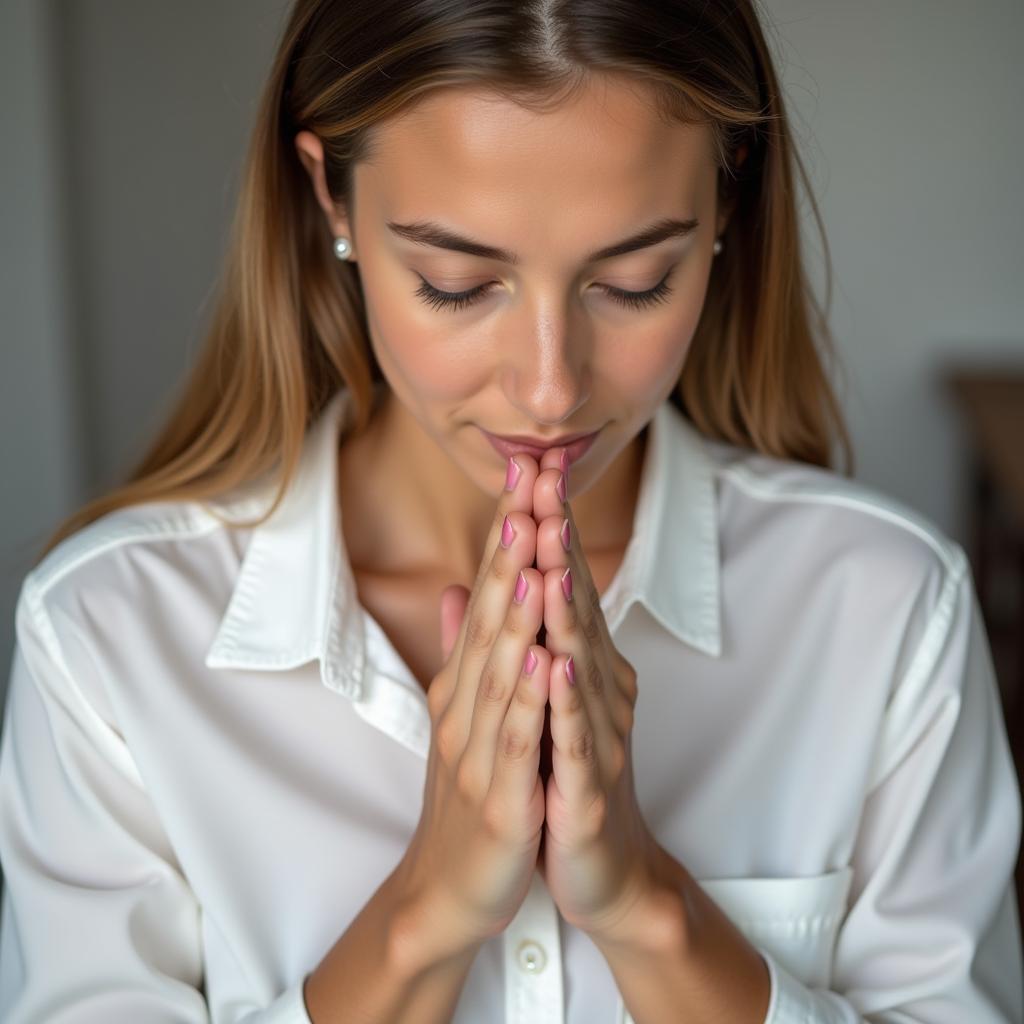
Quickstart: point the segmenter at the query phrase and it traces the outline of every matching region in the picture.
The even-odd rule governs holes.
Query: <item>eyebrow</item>
[[[515,265],[519,264],[519,257],[507,250],[491,246],[457,234],[432,221],[421,221],[405,224],[387,221],[386,226],[397,235],[416,243],[451,250]],[[588,264],[597,262],[655,245],[670,238],[688,236],[700,224],[696,218],[685,220],[664,218],[645,227],[632,236],[597,250],[586,257],[584,262]]]

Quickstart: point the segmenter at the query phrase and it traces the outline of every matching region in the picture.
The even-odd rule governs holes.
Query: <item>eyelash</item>
[[[454,293],[436,289],[421,277],[421,284],[414,294],[435,309],[449,308],[458,311],[487,295],[490,284],[485,284],[464,292]],[[665,301],[674,289],[667,283],[674,268],[670,268],[662,280],[651,289],[641,292],[634,292],[605,285],[601,286],[612,300],[627,308],[639,309],[649,307]]]

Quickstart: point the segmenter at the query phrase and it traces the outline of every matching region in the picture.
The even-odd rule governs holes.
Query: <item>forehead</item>
[[[492,217],[505,211],[523,214],[524,206],[538,213],[565,207],[618,209],[624,218],[660,212],[673,203],[676,212],[689,213],[715,178],[710,129],[702,125],[686,125],[663,118],[642,84],[599,75],[550,109],[537,111],[482,87],[461,86],[440,88],[374,129],[375,150],[369,161],[356,167],[356,174],[382,201],[400,202],[405,213],[455,209],[471,214],[490,210]]]

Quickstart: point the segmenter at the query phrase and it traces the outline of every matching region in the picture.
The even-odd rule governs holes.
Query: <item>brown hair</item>
[[[830,467],[833,435],[843,445],[848,475],[853,473],[852,446],[820,356],[835,354],[824,311],[815,303],[802,266],[795,180],[799,172],[825,247],[828,310],[833,283],[824,226],[790,131],[782,96],[754,0],[535,0],[295,0],[258,106],[214,312],[203,347],[162,428],[121,486],[91,501],[61,523],[42,550],[40,560],[62,539],[113,509],[153,500],[212,498],[277,466],[280,482],[274,501],[258,519],[234,525],[256,526],[275,510],[294,475],[306,429],[339,387],[348,387],[353,397],[353,431],[362,431],[372,417],[374,384],[381,376],[370,346],[357,267],[334,258],[328,227],[294,147],[294,134],[308,128],[323,141],[327,188],[341,207],[350,207],[352,167],[372,151],[374,126],[429,90],[467,82],[496,91],[536,110],[554,104],[595,74],[625,74],[650,86],[663,116],[710,126],[715,147],[720,198],[733,209],[710,278],[705,303],[673,400],[703,434],[777,456]]]

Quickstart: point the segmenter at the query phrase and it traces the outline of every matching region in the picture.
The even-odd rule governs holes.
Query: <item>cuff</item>
[[[792,974],[772,955],[761,948],[756,948],[768,966],[771,982],[771,992],[767,1012],[762,1024],[841,1024],[861,1018],[847,1014],[831,1003],[827,1003]]]
[[[259,1024],[312,1024],[305,1005],[302,991],[305,978],[304,976],[284,991],[258,1015]]]

